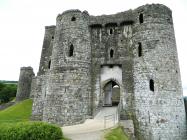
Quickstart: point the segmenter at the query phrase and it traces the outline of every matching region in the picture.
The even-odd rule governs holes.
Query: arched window
[[[76,21],[76,18],[73,16],[71,19],[71,21]]]
[[[139,41],[138,46],[138,56],[141,57],[142,55],[142,45]]]
[[[69,57],[73,56],[73,54],[74,48],[72,44],[69,46]]]
[[[49,60],[48,65],[48,69],[50,69],[51,65],[51,60]]]
[[[149,82],[150,90],[154,92],[154,80],[152,79],[151,78]]]
[[[110,58],[113,58],[114,52],[114,50],[112,48],[110,51]]]
[[[139,20],[140,24],[144,22],[143,16],[142,12],[139,16]]]

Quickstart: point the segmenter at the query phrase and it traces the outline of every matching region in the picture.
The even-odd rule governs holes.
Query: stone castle
[[[56,26],[46,26],[40,62],[39,70],[37,76],[33,76],[33,71],[31,67],[25,67],[21,69],[18,92],[19,91],[17,100],[22,100],[30,95],[33,99],[33,105],[32,120],[40,120],[61,125],[70,125],[82,123],[88,118],[93,118],[104,106],[119,106],[120,120],[131,119],[134,124],[136,137],[141,140],[181,140],[186,139],[186,120],[182,89],[177,51],[171,11],[168,7],[160,4],[143,5],[135,9],[111,15],[93,16],[89,15],[87,11],[71,10],[66,11],[58,15],[56,21]]]

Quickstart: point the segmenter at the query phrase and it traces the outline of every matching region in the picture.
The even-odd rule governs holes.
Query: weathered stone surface
[[[17,92],[16,97],[16,101],[21,101],[29,98],[30,97],[31,87],[32,78],[35,76],[33,70],[33,68],[31,67],[21,67],[20,72],[20,74],[19,79]]]
[[[136,9],[111,15],[91,16],[86,11],[82,12],[78,10],[68,10],[57,16],[56,26],[52,26],[46,27],[44,40],[39,69],[38,75],[32,79],[31,97],[34,97],[32,118],[35,120],[41,120],[62,125],[69,125],[84,122],[86,118],[94,117],[102,106],[105,94],[103,93],[105,85],[109,82],[114,81],[120,88],[120,99],[119,104],[120,120],[133,120],[135,135],[139,140],[181,140],[186,139],[186,121],[179,66],[173,26],[171,10],[163,5],[155,4],[141,6]]]

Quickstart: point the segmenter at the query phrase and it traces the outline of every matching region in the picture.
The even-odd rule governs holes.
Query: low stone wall
[[[6,109],[6,108],[11,106],[15,104],[15,102],[10,102],[0,105],[0,110]]]

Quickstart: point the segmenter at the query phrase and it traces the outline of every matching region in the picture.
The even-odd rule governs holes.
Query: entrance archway
[[[104,89],[104,106],[117,106],[119,104],[120,100],[120,89],[119,85],[115,82],[111,80],[112,81],[110,81],[107,83],[105,85],[103,91]]]

